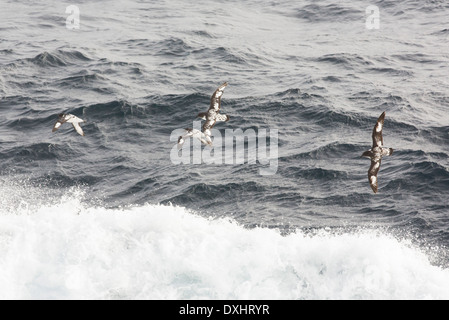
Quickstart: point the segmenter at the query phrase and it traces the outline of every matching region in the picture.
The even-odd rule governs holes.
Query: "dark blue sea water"
[[[29,299],[449,299],[449,2],[436,0],[308,1],[137,1],[16,1],[0,1],[0,298]],[[204,160],[211,148],[203,146],[203,160],[177,164],[176,138],[180,129],[194,126],[196,114],[208,109],[212,93],[224,80],[229,83],[223,96],[221,112],[230,116],[230,121],[213,127],[224,137],[229,130],[278,132],[278,140],[270,136],[266,143],[278,153],[269,155],[274,174],[260,174],[269,164],[245,160],[241,163],[226,162],[225,153],[212,164]],[[395,149],[393,156],[383,158],[379,176],[379,193],[373,194],[366,177],[370,161],[359,156],[372,145],[371,133],[377,118],[385,111],[384,144]],[[83,138],[68,124],[51,133],[58,114],[67,111],[85,120]],[[248,155],[258,154],[248,141],[243,146]]]

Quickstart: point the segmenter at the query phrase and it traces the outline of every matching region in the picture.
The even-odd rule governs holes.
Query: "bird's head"
[[[371,151],[369,150],[367,151],[366,151],[360,156],[362,157],[366,157],[371,158]]]
[[[184,140],[182,136],[179,136],[178,141],[178,149],[181,149],[185,141]]]
[[[202,112],[198,114],[197,117],[202,119],[205,120],[206,120],[207,113],[206,112]]]

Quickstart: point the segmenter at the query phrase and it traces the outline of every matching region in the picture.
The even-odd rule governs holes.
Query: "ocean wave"
[[[405,167],[403,168],[404,174],[404,178],[408,181],[410,186],[413,186],[423,192],[427,193],[431,190],[438,193],[449,188],[449,173],[448,168],[444,166],[439,164],[432,161],[417,161],[412,164],[410,168]]]
[[[246,68],[262,65],[267,65],[273,61],[264,56],[259,54],[255,54],[251,52],[243,50],[241,51],[237,51],[226,48],[221,46],[214,48],[203,48],[197,49],[192,51],[192,54],[200,60],[203,59],[210,59],[210,57],[214,57],[218,60],[230,64],[235,64],[243,66]],[[209,68],[216,67],[212,64],[210,64]]]
[[[25,160],[25,162],[30,161],[31,158],[37,161],[42,160],[51,160],[57,158],[57,154],[54,152],[57,148],[52,147],[49,143],[37,143],[35,144],[30,144],[21,146],[17,146],[12,148],[8,151],[4,152],[1,157],[4,159],[16,159],[15,161],[20,158]]]
[[[111,74],[113,75],[118,74],[123,77],[124,74],[128,74],[132,76],[142,76],[146,67],[140,63],[134,62],[129,62],[117,60],[118,61],[112,61],[106,58],[102,58],[92,63],[89,70],[91,70],[102,75]]]
[[[449,144],[449,126],[443,126],[439,127],[433,127],[418,131],[418,136],[422,136],[423,137],[428,141],[433,143],[439,146],[448,146]]]
[[[393,57],[403,61],[410,62],[414,62],[422,64],[438,64],[442,63],[442,61],[436,60],[434,55],[430,55],[421,53],[408,53],[406,54],[391,55]]]
[[[43,67],[61,67],[73,64],[79,64],[80,62],[85,63],[92,60],[87,55],[79,51],[73,50],[74,51],[61,50],[57,50],[53,52],[46,52],[48,51],[43,52],[32,58],[26,59],[28,61],[38,66]]]
[[[410,77],[413,76],[414,72],[405,70],[388,67],[375,67],[367,69],[370,72],[384,74],[392,76],[406,77]]]
[[[313,232],[296,231],[284,236],[276,229],[243,227],[231,219],[211,219],[202,217],[181,207],[154,205],[146,205],[109,209],[99,206],[89,206],[82,202],[83,193],[76,189],[51,201],[41,199],[41,206],[27,207],[26,199],[11,212],[0,209],[0,247],[1,259],[0,295],[1,299],[447,299],[449,295],[449,270],[433,265],[428,258],[439,251],[424,251],[405,238],[401,239],[379,230],[369,229],[333,232],[329,229],[320,229]]]
[[[327,54],[323,56],[316,58],[316,61],[319,63],[325,62],[337,65],[347,69],[354,69],[355,67],[362,66],[365,68],[368,66],[372,66],[373,62],[369,61],[367,58],[357,54],[343,53],[337,53],[333,54]]]
[[[180,57],[187,56],[191,53],[194,48],[189,45],[181,39],[177,38],[168,38],[153,44],[152,47],[155,51],[155,55],[160,56],[165,56],[163,57],[169,56]]]
[[[360,146],[354,144],[350,144],[338,142],[332,142],[325,145],[316,147],[312,150],[305,152],[284,156],[279,157],[279,162],[297,162],[297,160],[309,159],[318,160],[337,158],[341,158],[341,154],[355,154],[359,155]]]
[[[198,112],[209,107],[210,100],[210,96],[198,93],[178,95],[177,94],[163,95],[152,95],[145,98],[143,103],[132,103],[124,99],[110,101],[102,103],[97,103],[76,109],[77,113],[81,111],[90,116],[106,116],[109,118],[124,118],[130,115],[146,118],[157,116],[160,121],[171,120],[172,125],[184,122],[187,115],[191,121],[195,120],[195,117]],[[179,120],[184,119],[183,122]]]
[[[91,87],[93,83],[104,80],[106,78],[99,74],[94,73],[90,73],[84,74],[86,72],[81,72],[84,73],[79,75],[75,75],[59,80],[61,81],[57,84],[60,86],[64,87],[80,87],[78,86],[83,85],[87,88]]]
[[[449,35],[449,28],[445,28],[445,29],[440,30],[433,33],[432,34],[438,35],[442,35],[446,36]]]
[[[15,53],[13,49],[1,49],[0,51],[0,55],[10,55]]]
[[[83,107],[76,108],[74,111],[78,113],[82,112],[84,114],[89,117],[99,119],[115,119],[113,118],[123,119],[129,114],[133,114],[134,112],[138,112],[141,110],[137,106],[132,104],[125,100],[114,100],[104,103],[99,103],[93,104]]]
[[[211,204],[212,200],[214,206],[218,206],[217,199],[218,195],[220,198],[219,202],[224,203],[228,201],[231,201],[237,197],[244,197],[244,194],[248,194],[254,192],[259,192],[264,190],[264,186],[252,181],[247,182],[237,183],[215,184],[195,183],[189,186],[184,191],[183,189],[182,194],[169,199],[165,202],[170,202],[176,204],[180,201],[184,204],[193,203],[200,203],[202,207],[206,207]]]
[[[203,71],[221,68],[221,65],[239,65],[247,68],[269,64],[273,62],[270,58],[262,54],[256,54],[249,50],[235,50],[231,48],[218,45],[205,46],[203,45],[198,45],[196,41],[190,41],[176,37],[169,37],[164,39],[155,41],[141,40],[130,41],[127,45],[141,49],[147,47],[151,49],[150,53],[155,56],[163,59],[160,64],[162,66],[169,66],[174,69],[186,69],[192,71]]]
[[[414,17],[415,14],[422,15],[423,13],[438,12],[442,12],[445,8],[449,8],[449,5],[443,1],[424,1],[426,2],[410,0],[402,2],[398,2],[393,0],[378,0],[373,3],[383,9],[387,12],[396,15],[407,13]]]
[[[308,4],[304,6],[297,10],[296,17],[313,23],[318,22],[340,21],[339,22],[355,21],[359,20],[361,15],[363,15],[363,8],[359,10],[340,4],[317,4]]]

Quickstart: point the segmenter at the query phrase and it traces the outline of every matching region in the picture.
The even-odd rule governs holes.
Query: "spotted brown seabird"
[[[371,159],[371,165],[368,171],[368,179],[371,187],[374,193],[377,193],[378,189],[378,180],[377,175],[379,171],[381,163],[382,156],[390,156],[393,152],[393,148],[387,148],[383,147],[383,140],[382,131],[386,112],[383,112],[377,121],[372,133],[373,145],[371,149],[363,153],[361,157],[367,157]]]
[[[78,124],[82,123],[86,122],[85,121],[71,114],[58,114],[58,119],[53,128],[52,132],[54,132],[59,129],[60,126],[66,122],[71,123],[77,132],[79,134],[82,136],[86,136],[85,135],[80,125]]]
[[[230,117],[227,115],[221,114],[219,113],[221,106],[221,98],[228,83],[225,82],[217,88],[211,97],[210,107],[207,112],[198,113],[197,117],[207,121],[205,121],[202,127],[202,131],[190,128],[186,129],[186,133],[178,138],[178,148],[181,148],[186,138],[193,137],[199,139],[202,143],[207,145],[212,146],[211,134],[211,130],[217,121],[229,121]]]

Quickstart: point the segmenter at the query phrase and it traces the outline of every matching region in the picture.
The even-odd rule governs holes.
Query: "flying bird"
[[[196,129],[188,128],[186,128],[186,133],[178,138],[178,148],[181,148],[185,141],[185,139],[192,137],[199,139],[202,143],[207,145],[212,146],[212,141],[210,138],[210,136],[206,135],[202,132]]]
[[[210,106],[207,112],[198,113],[197,117],[202,118],[200,119],[206,120],[202,127],[202,132],[206,135],[210,136],[211,134],[210,129],[215,125],[216,121],[229,121],[230,117],[228,115],[224,115],[219,113],[221,106],[221,98],[224,92],[224,90],[229,83],[226,82],[219,86],[216,90],[211,97],[211,101]]]
[[[54,132],[59,129],[60,126],[66,122],[71,123],[77,132],[79,134],[82,136],[86,136],[85,135],[80,125],[80,123],[84,123],[85,121],[71,114],[58,114],[58,119],[53,128],[52,132]]]
[[[361,157],[367,157],[371,159],[371,163],[370,167],[368,171],[368,179],[371,187],[374,193],[377,193],[378,189],[378,180],[377,175],[380,169],[381,161],[383,156],[390,156],[393,152],[393,148],[387,148],[383,147],[383,138],[382,131],[386,112],[383,112],[377,121],[372,133],[373,144],[371,149],[363,153]]]
[[[226,115],[219,113],[221,106],[221,98],[228,83],[225,82],[217,88],[211,97],[210,108],[205,112],[201,112],[196,116],[204,120],[205,120],[201,131],[194,129],[190,128],[186,129],[186,134],[178,138],[178,148],[181,148],[186,138],[190,137],[194,137],[200,140],[204,144],[212,146],[211,134],[211,130],[217,121],[229,121],[230,117]]]

